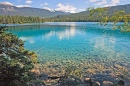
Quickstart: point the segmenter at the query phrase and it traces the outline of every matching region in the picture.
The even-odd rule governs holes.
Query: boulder
[[[113,86],[114,84],[110,81],[103,81],[103,86]]]
[[[84,81],[84,83],[89,84],[91,86],[100,86],[100,83],[96,81],[94,81],[90,78],[86,78],[82,81]]]
[[[100,86],[100,83],[96,81],[94,82],[92,82],[92,86]]]
[[[83,82],[84,80],[84,83],[89,83],[91,79],[92,78],[84,78]]]
[[[40,71],[37,69],[33,69],[30,71],[34,73],[38,76],[40,75]]]
[[[44,74],[39,75],[39,79],[42,80],[47,80],[49,76],[47,74],[43,73]]]
[[[80,86],[78,85],[83,84],[82,80],[78,79],[80,78],[74,77],[68,77],[70,78],[66,79],[62,82],[61,81],[61,85],[70,86]]]
[[[117,85],[124,86],[125,82],[122,80],[121,80],[117,83],[119,84]]]

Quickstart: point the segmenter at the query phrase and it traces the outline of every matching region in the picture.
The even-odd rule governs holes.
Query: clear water
[[[76,63],[72,65],[80,66],[84,67],[85,70],[86,63],[93,64],[100,64],[105,66],[105,68],[113,66],[116,63],[122,66],[122,65],[126,67],[129,72],[130,64],[130,33],[123,33],[118,30],[112,30],[111,24],[110,24],[106,26],[101,26],[96,23],[86,22],[88,23],[82,22],[69,22],[53,23],[47,22],[49,23],[38,24],[32,25],[34,24],[26,25],[19,25],[11,26],[9,30],[15,34],[21,39],[25,41],[25,48],[32,51],[36,52],[40,61],[41,62],[45,64],[45,63],[50,62],[56,62],[57,64],[64,65],[68,64],[69,61]]]

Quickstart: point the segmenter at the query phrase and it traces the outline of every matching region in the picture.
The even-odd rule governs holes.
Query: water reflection
[[[58,33],[57,32],[58,37],[61,41],[63,39],[67,39],[71,38],[76,35],[75,27],[70,27],[70,29],[66,29],[65,31]]]
[[[111,51],[114,52],[118,52],[122,50],[125,52],[126,52],[130,51],[130,49],[127,48],[126,50],[125,46],[127,46],[128,47],[130,43],[130,34],[128,33],[122,33],[118,31],[116,31],[110,30],[110,26],[107,30],[107,27],[104,28],[106,29],[102,29],[103,27],[95,25],[97,24],[78,23],[46,23],[48,24],[38,25],[33,25],[29,26],[23,25],[25,26],[20,26],[10,27],[9,31],[13,32],[14,34],[18,35],[19,38],[25,41],[25,47],[29,48],[27,49],[35,50],[38,48],[45,46],[46,49],[45,50],[46,51],[50,49],[52,49],[56,51],[56,49],[62,49],[61,52],[62,52],[72,51],[73,54],[74,52],[78,55],[81,56],[79,52],[79,51],[83,50],[84,54],[85,52],[84,51],[87,51],[87,53],[90,51],[94,49],[94,51],[97,51],[102,50],[102,52],[107,52]],[[71,52],[70,52],[70,56],[71,56]],[[120,41],[122,42],[117,42]],[[67,56],[62,56],[65,57]],[[124,37],[125,35],[125,39]],[[125,40],[125,44],[124,42]],[[41,52],[43,52],[42,50]],[[64,55],[66,55],[65,53]],[[60,56],[59,54],[58,56]],[[86,55],[82,55],[84,56]],[[75,57],[77,57],[76,55]],[[74,50],[71,50],[72,49]]]
[[[34,44],[35,43],[35,39],[34,41],[33,37],[24,37],[22,36],[18,38],[24,41],[28,41],[30,45],[31,44]]]
[[[100,48],[104,49],[105,47],[105,38],[101,37],[96,37],[96,40],[94,48],[99,48],[102,49]]]
[[[76,35],[76,31],[74,26],[69,28],[68,28],[61,31],[57,31],[55,30],[48,32],[50,33],[45,34],[44,33],[42,37],[44,38],[44,36],[47,40],[48,39],[53,36],[57,36],[59,40],[65,39],[69,39],[75,36]]]
[[[115,47],[116,39],[114,37],[110,37],[109,40],[105,34],[99,37],[96,37],[94,48],[97,50],[100,50],[110,52],[115,52]]]

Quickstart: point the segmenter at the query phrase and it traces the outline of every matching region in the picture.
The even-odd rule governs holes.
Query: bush
[[[5,27],[1,26],[3,27],[0,27],[0,86],[18,86],[22,85],[22,86],[24,85],[25,86],[26,83],[36,78],[31,75],[34,74],[30,72],[34,66],[33,67],[34,62],[33,61],[37,62],[36,61],[36,57],[37,57],[34,52],[30,53],[30,51],[25,50],[24,47],[24,42],[17,37],[11,33],[8,33],[5,28]]]

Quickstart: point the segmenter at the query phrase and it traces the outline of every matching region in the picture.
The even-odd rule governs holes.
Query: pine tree
[[[24,49],[24,42],[17,37],[11,33],[6,32],[6,31],[5,27],[1,26],[3,27],[0,27],[0,86],[25,86],[26,83],[33,79],[36,79],[30,74],[34,74],[30,72],[32,70],[34,62],[38,62],[36,61],[36,57],[37,57],[35,53],[28,51]]]

